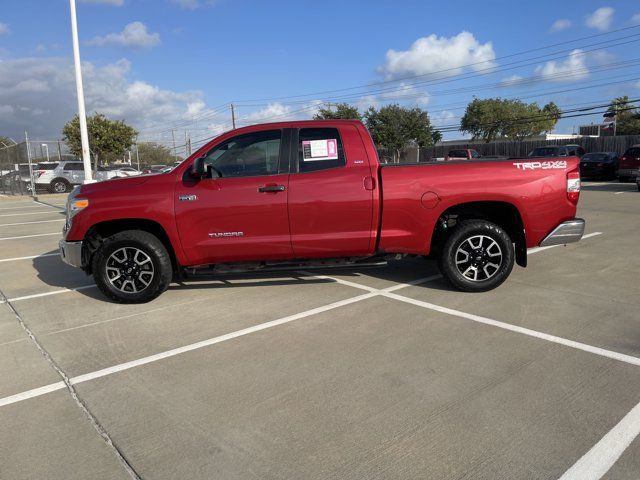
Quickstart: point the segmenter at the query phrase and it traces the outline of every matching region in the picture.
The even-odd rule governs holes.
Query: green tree
[[[616,113],[616,135],[640,135],[640,112],[636,106],[630,102],[628,96],[614,98],[606,113]]]
[[[122,120],[110,120],[104,114],[95,113],[94,115],[87,118],[87,125],[90,151],[93,157],[95,169],[100,162],[104,163],[122,156],[133,144],[138,133],[133,127],[126,125]],[[77,115],[65,125],[62,132],[64,140],[73,154],[78,156],[82,156],[82,149],[80,133],[79,117]]]
[[[141,165],[171,165],[176,161],[176,157],[168,147],[154,142],[146,142],[137,144],[139,158]]]
[[[320,108],[314,116],[314,120],[333,119],[360,120],[362,120],[362,116],[358,110],[358,108],[345,103],[338,103],[333,111],[330,104],[328,108]]]
[[[431,146],[441,139],[441,133],[433,129],[427,112],[417,107],[411,109],[395,104],[382,107],[377,111],[373,106],[368,109],[364,116],[367,127],[375,143],[379,146],[393,150],[395,159],[399,158],[400,152],[403,148],[413,145],[421,147]]]
[[[499,137],[506,137],[521,140],[526,137],[535,136],[553,130],[562,113],[555,103],[551,102],[541,109],[536,102],[528,104],[518,100],[494,98],[495,99],[475,99],[468,105],[460,124],[460,130],[472,134],[474,139],[481,139],[488,143]]]

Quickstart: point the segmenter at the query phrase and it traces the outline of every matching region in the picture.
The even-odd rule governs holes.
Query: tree
[[[122,156],[133,144],[138,132],[133,128],[127,125],[122,120],[110,120],[103,114],[95,113],[94,115],[87,118],[87,125],[90,151],[93,156],[94,166],[97,169],[99,162],[105,162]],[[68,146],[72,154],[82,156],[82,149],[80,131],[79,117],[76,115],[73,119],[66,124],[63,129],[64,140]]]
[[[628,96],[624,96],[613,99],[610,106],[607,111],[608,115],[612,113],[616,114],[616,135],[640,135],[640,113],[635,105],[630,102]]]
[[[362,120],[362,116],[358,110],[358,108],[350,105],[346,103],[338,103],[334,112],[329,104],[329,108],[320,108],[314,116],[314,120],[333,119],[360,120]]]
[[[393,104],[382,107],[377,111],[373,106],[368,109],[364,116],[367,127],[375,143],[382,147],[394,150],[394,158],[399,158],[400,150],[411,145],[422,147],[432,146],[441,139],[441,134],[432,127],[427,112],[417,107],[411,109]]]
[[[139,158],[141,164],[150,165],[169,165],[174,163],[176,159],[171,150],[165,146],[154,142],[149,142],[145,143],[140,143],[137,145]]]
[[[496,98],[494,99],[475,99],[468,105],[460,124],[460,130],[473,134],[473,139],[481,139],[488,143],[499,137],[506,137],[521,140],[526,137],[535,136],[553,130],[562,113],[555,103],[551,102],[541,109],[536,102],[527,104],[519,100],[513,100]]]

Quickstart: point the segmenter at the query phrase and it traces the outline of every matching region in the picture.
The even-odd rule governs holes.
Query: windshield
[[[466,150],[453,150],[449,152],[449,157],[466,158],[467,158],[468,155]]]
[[[539,147],[530,152],[529,157],[554,157],[559,155],[560,151],[558,147]]]

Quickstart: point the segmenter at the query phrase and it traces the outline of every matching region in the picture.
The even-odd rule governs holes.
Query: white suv
[[[71,191],[74,185],[82,184],[84,180],[84,166],[82,161],[62,161],[60,162],[48,162],[38,163],[34,171],[34,176],[36,187],[45,187],[53,193],[65,193]],[[115,177],[115,172],[108,171],[102,167],[98,167],[98,172],[93,171],[95,180],[100,181]]]

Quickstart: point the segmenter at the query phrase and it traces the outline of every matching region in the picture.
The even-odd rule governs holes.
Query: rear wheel
[[[93,256],[92,269],[97,286],[107,297],[119,303],[143,303],[153,300],[167,289],[172,279],[172,265],[170,257],[163,243],[155,236],[147,232],[134,230],[120,232],[107,238]]]
[[[69,182],[67,180],[63,179],[54,179],[51,183],[50,185],[50,189],[52,193],[65,193],[71,191],[71,186]]]
[[[439,267],[445,278],[456,288],[462,291],[477,292],[487,291],[495,288],[505,281],[511,272],[514,264],[514,250],[512,242],[507,233],[497,225],[484,220],[466,220],[460,222],[445,242],[439,260]]]

